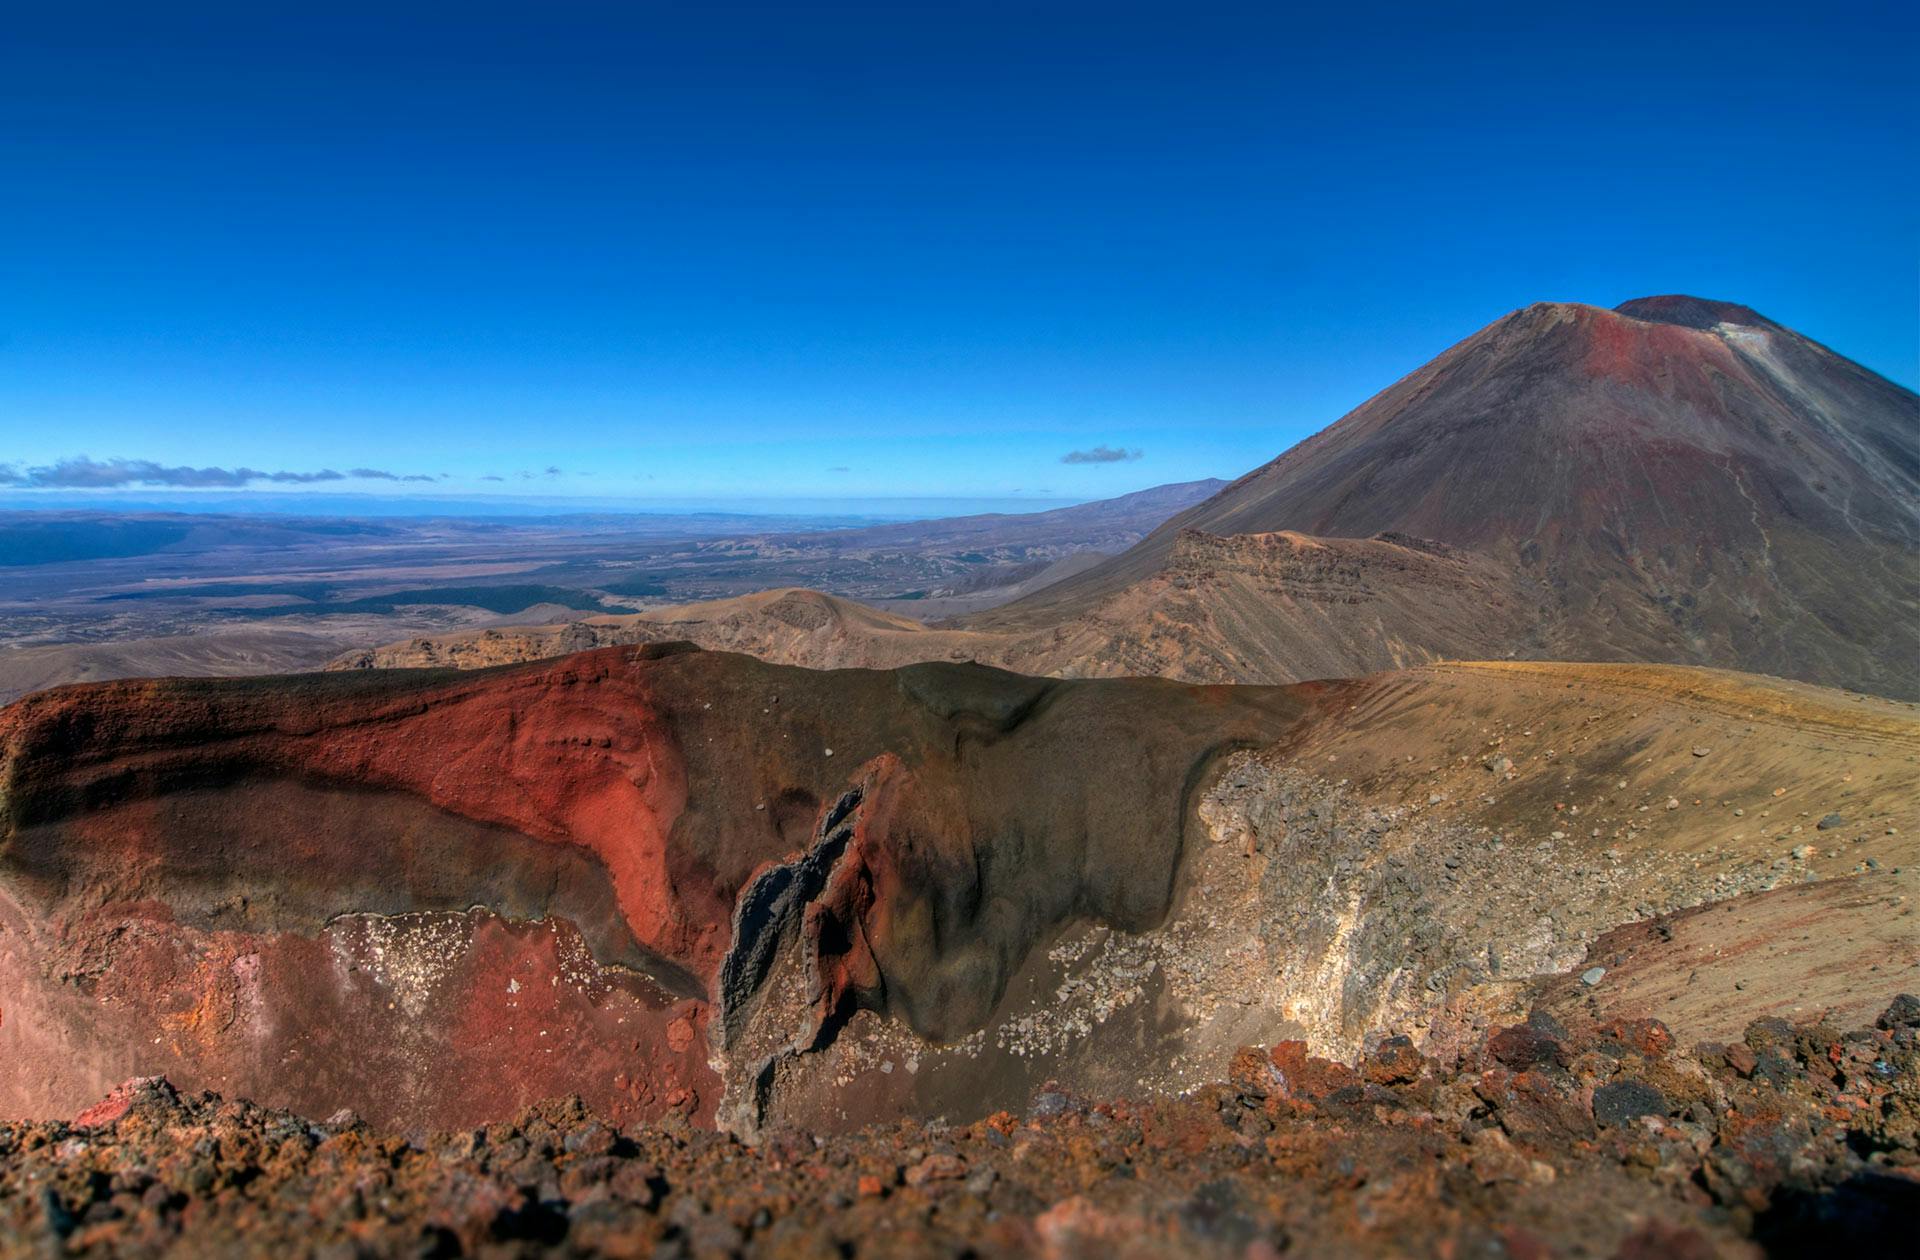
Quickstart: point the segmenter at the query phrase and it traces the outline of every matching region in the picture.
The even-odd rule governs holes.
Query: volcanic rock
[[[1594,1117],[1601,1125],[1617,1127],[1643,1116],[1665,1116],[1668,1111],[1667,1099],[1659,1090],[1641,1081],[1628,1079],[1612,1081],[1595,1090],[1593,1098]]]
[[[1180,1098],[1105,1101],[1018,1120],[1002,1115],[964,1125],[874,1126],[802,1141],[783,1131],[752,1145],[666,1126],[624,1127],[604,1154],[609,1125],[575,1101],[547,1102],[477,1130],[402,1138],[373,1131],[328,1134],[297,1115],[199,1093],[130,1113],[113,1128],[83,1130],[61,1120],[0,1125],[0,1250],[25,1255],[64,1250],[93,1254],[628,1255],[1054,1256],[1113,1253],[1140,1260],[1239,1260],[1276,1255],[1470,1254],[1731,1257],[1837,1247],[1851,1254],[1897,1254],[1909,1239],[1920,1150],[1915,1088],[1920,1054],[1892,1031],[1797,1024],[1786,1029],[1794,1050],[1781,1081],[1744,1080],[1709,1055],[1678,1064],[1694,1096],[1720,1099],[1675,1121],[1653,1110],[1596,1133],[1521,1123],[1514,1101],[1576,1119],[1584,1093],[1611,1100],[1620,1091],[1596,1074],[1612,1063],[1583,1032],[1570,1033],[1568,1070],[1493,1081],[1475,1070],[1487,1047],[1429,1063],[1418,1080],[1369,1084],[1364,1105],[1318,1105],[1209,1087]],[[1886,1070],[1837,1080],[1822,1057],[1831,1046]],[[1494,1097],[1494,1125],[1469,1099]],[[1625,1072],[1653,1070],[1628,1054]]]

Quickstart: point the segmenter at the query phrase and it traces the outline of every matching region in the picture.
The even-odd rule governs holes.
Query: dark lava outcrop
[[[0,719],[0,1113],[67,1114],[119,1078],[150,1073],[319,1115],[347,1105],[384,1124],[417,1127],[474,1124],[541,1097],[575,1091],[614,1118],[715,1115],[728,1041],[713,1020],[741,1027],[778,954],[798,950],[808,984],[801,1026],[760,1020],[761,1039],[820,1035],[857,1009],[881,1012],[934,1039],[956,1038],[981,1024],[1032,947],[1071,920],[1142,932],[1168,912],[1203,773],[1220,751],[1278,738],[1303,707],[1282,690],[1031,679],[970,665],[920,665],[895,672],[790,670],[737,656],[667,648],[615,649],[485,672],[343,673],[274,679],[133,681],[58,689],[17,701]],[[737,904],[748,887],[768,892],[766,912]]]

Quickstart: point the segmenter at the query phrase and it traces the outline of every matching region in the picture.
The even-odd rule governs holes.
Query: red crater
[[[1608,377],[1626,387],[1684,401],[1693,408],[1718,407],[1716,376],[1733,376],[1751,388],[1751,376],[1722,339],[1676,323],[1652,323],[1593,308],[1580,308],[1576,323],[1583,340],[1582,368],[1589,376]]]
[[[1652,296],[1627,301],[1614,308],[1616,312],[1636,319],[1705,329],[1721,323],[1759,327],[1776,327],[1772,323],[1746,305],[1676,294]]]
[[[1302,710],[1283,690],[1189,688],[1150,680],[1053,682],[964,665],[818,673],[673,647],[607,650],[484,672],[390,671],[248,680],[169,680],[73,686],[25,698],[0,714],[0,1115],[72,1114],[118,1081],[147,1074],[322,1116],[346,1106],[381,1124],[422,1129],[482,1123],[539,1098],[575,1093],[614,1118],[650,1119],[675,1110],[705,1123],[721,1102],[709,1025],[724,960],[777,954],[772,936],[807,928],[821,966],[821,1014],[851,1002],[902,1017],[922,1033],[954,1035],[984,1019],[1030,946],[1072,917],[1149,927],[1166,911],[1197,771],[1222,748],[1278,737]],[[830,803],[865,792],[851,847],[783,918],[735,917],[742,888],[816,846]],[[766,969],[734,965],[729,1002],[752,1002]],[[997,847],[1039,839],[1038,860],[995,861]]]

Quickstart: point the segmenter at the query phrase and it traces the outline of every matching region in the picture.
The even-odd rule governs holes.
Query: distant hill
[[[832,649],[775,617],[760,632],[742,628],[777,598],[749,598],[755,592],[837,582],[866,598],[887,597],[918,620],[990,608],[1072,575],[1139,541],[1167,517],[1208,498],[1226,483],[1210,480],[1155,487],[1108,500],[1037,512],[795,530],[796,518],[730,518],[760,530],[715,539],[703,518],[688,517],[686,537],[661,538],[661,521],[638,517],[557,523],[490,519],[378,521],[239,516],[0,511],[0,567],[14,563],[0,594],[0,701],[58,683],[154,674],[213,675],[293,670],[317,665],[356,645],[423,634],[463,643],[462,632],[505,621],[526,625],[605,611],[612,600],[675,604],[717,599],[728,610],[699,631],[746,650],[783,651],[798,659],[857,657],[859,633]],[[508,649],[547,655],[562,640],[536,629],[487,636],[484,652],[461,648],[461,659],[495,658]],[[661,633],[651,622],[596,632],[651,640]]]
[[[851,550],[883,545],[906,545],[921,549],[973,546],[1039,549],[1064,543],[1096,550],[1125,548],[1181,510],[1206,501],[1229,484],[1221,479],[1205,479],[1158,486],[1106,499],[1032,513],[990,513],[790,535],[795,545]]]

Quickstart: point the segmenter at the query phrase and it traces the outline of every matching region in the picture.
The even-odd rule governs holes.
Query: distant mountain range
[[[1003,606],[930,629],[893,617],[881,624],[815,596],[816,624],[796,639],[791,594],[595,622],[570,634],[571,645],[650,640],[669,634],[809,665],[971,657],[1030,672],[1072,675],[1157,674],[1199,681],[1272,682],[1363,673],[1442,657],[1649,661],[1722,666],[1909,698],[1920,695],[1920,397],[1742,305],[1672,295],[1630,301],[1613,310],[1571,303],[1535,303],[1488,326],[1272,461],[1169,520],[1131,549]],[[453,642],[421,642],[362,656],[357,663],[406,664],[448,660]]]
[[[531,519],[378,519],[169,513],[0,511],[0,701],[58,683],[155,674],[242,674],[315,668],[352,646],[419,633],[442,634],[494,624],[522,625],[611,610],[736,598],[771,589],[825,586],[853,599],[891,602],[922,620],[991,608],[1071,575],[1139,542],[1167,518],[1216,494],[1226,483],[1204,480],[1160,486],[1106,500],[1044,510],[885,522],[837,517],[636,515]]]

